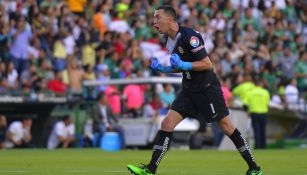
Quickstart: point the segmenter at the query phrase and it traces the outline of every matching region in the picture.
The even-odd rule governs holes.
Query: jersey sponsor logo
[[[196,48],[191,50],[194,54],[195,53],[204,48],[206,47],[203,45],[200,46]]]
[[[185,53],[184,52],[182,47],[180,46],[179,45],[178,49],[181,54]]]
[[[199,39],[197,37],[193,36],[190,38],[190,45],[193,47],[197,47],[199,44]]]

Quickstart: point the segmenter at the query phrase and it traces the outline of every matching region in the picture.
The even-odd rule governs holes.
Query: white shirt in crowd
[[[110,124],[107,117],[107,110],[106,112],[107,109],[105,105],[99,105],[102,116],[102,121],[105,125],[107,127],[111,126],[110,125]]]
[[[285,87],[285,91],[284,93],[286,98],[286,102],[289,103],[297,103],[299,98],[298,97],[299,92],[298,91],[297,87],[292,85],[288,85]]]
[[[17,73],[16,69],[13,70],[9,73],[8,74],[7,81],[8,79],[8,84],[11,86],[15,86],[15,84],[18,78],[18,71]]]
[[[16,121],[12,123],[11,123],[8,129],[8,132],[12,133],[13,137],[12,139],[16,142],[23,140],[27,134],[31,134],[26,132],[28,132],[28,130],[24,129],[22,125],[22,122],[20,121]],[[6,147],[8,148],[12,148],[14,145],[11,141],[7,140],[6,143]]]
[[[299,97],[299,93],[297,87],[290,84],[285,87],[285,89],[284,94],[286,103],[288,104],[289,109],[292,109],[296,107],[297,106],[298,106]]]
[[[63,121],[60,121],[56,123],[49,137],[48,142],[47,148],[50,149],[54,149],[58,146],[60,142],[58,137],[60,136],[66,138],[70,137],[68,136],[73,136],[75,133],[75,128],[74,124],[71,124],[67,126],[65,124]]]
[[[72,34],[70,35],[65,38],[64,38],[63,42],[66,49],[66,51],[68,55],[72,55],[74,52],[74,48],[76,44],[75,41],[74,37]]]
[[[112,22],[111,20],[109,27],[110,31],[114,31],[120,33],[124,33],[130,30],[130,28],[128,24],[125,20],[113,20]]]

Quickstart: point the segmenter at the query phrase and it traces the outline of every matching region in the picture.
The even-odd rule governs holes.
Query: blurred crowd
[[[192,27],[201,33],[205,41],[205,46],[211,60],[214,64],[214,70],[223,82],[225,88],[231,90],[243,82],[244,74],[261,76],[265,88],[269,90],[271,96],[283,96],[287,93],[297,96],[297,101],[307,90],[307,3],[303,0],[176,0],[168,1],[152,0],[0,0],[0,94],[5,95],[9,94],[34,98],[41,94],[63,96],[67,95],[96,96],[82,85],[84,80],[97,80],[104,81],[114,78],[126,78],[160,76],[166,76],[152,71],[149,66],[152,58],[157,56],[165,64],[169,64],[169,55],[163,45],[163,38],[151,28],[153,11],[160,5],[168,4],[175,8],[178,14],[178,21],[183,26]],[[104,86],[95,87],[96,94],[103,91],[107,95],[113,112],[118,115],[122,112],[121,101],[125,99],[127,111],[131,111],[137,115],[138,109],[145,104],[149,104],[153,109],[164,109],[168,107],[174,98],[174,86],[169,84],[152,87],[148,85]]]

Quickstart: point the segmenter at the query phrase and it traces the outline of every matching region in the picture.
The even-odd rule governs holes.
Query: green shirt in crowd
[[[243,104],[248,106],[248,112],[250,113],[263,114],[268,112],[269,104],[270,100],[270,96],[268,90],[258,86],[257,86],[252,89],[252,90],[247,92],[246,96],[243,101]]]
[[[298,61],[295,68],[296,68],[296,73],[299,74],[307,74],[307,62],[305,61]],[[297,78],[298,86],[298,87],[302,88],[307,87],[307,80],[306,76],[305,78],[301,77],[303,78]]]

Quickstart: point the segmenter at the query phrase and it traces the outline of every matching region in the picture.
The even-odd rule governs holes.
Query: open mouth
[[[159,31],[159,27],[156,25],[152,26],[157,30]]]

